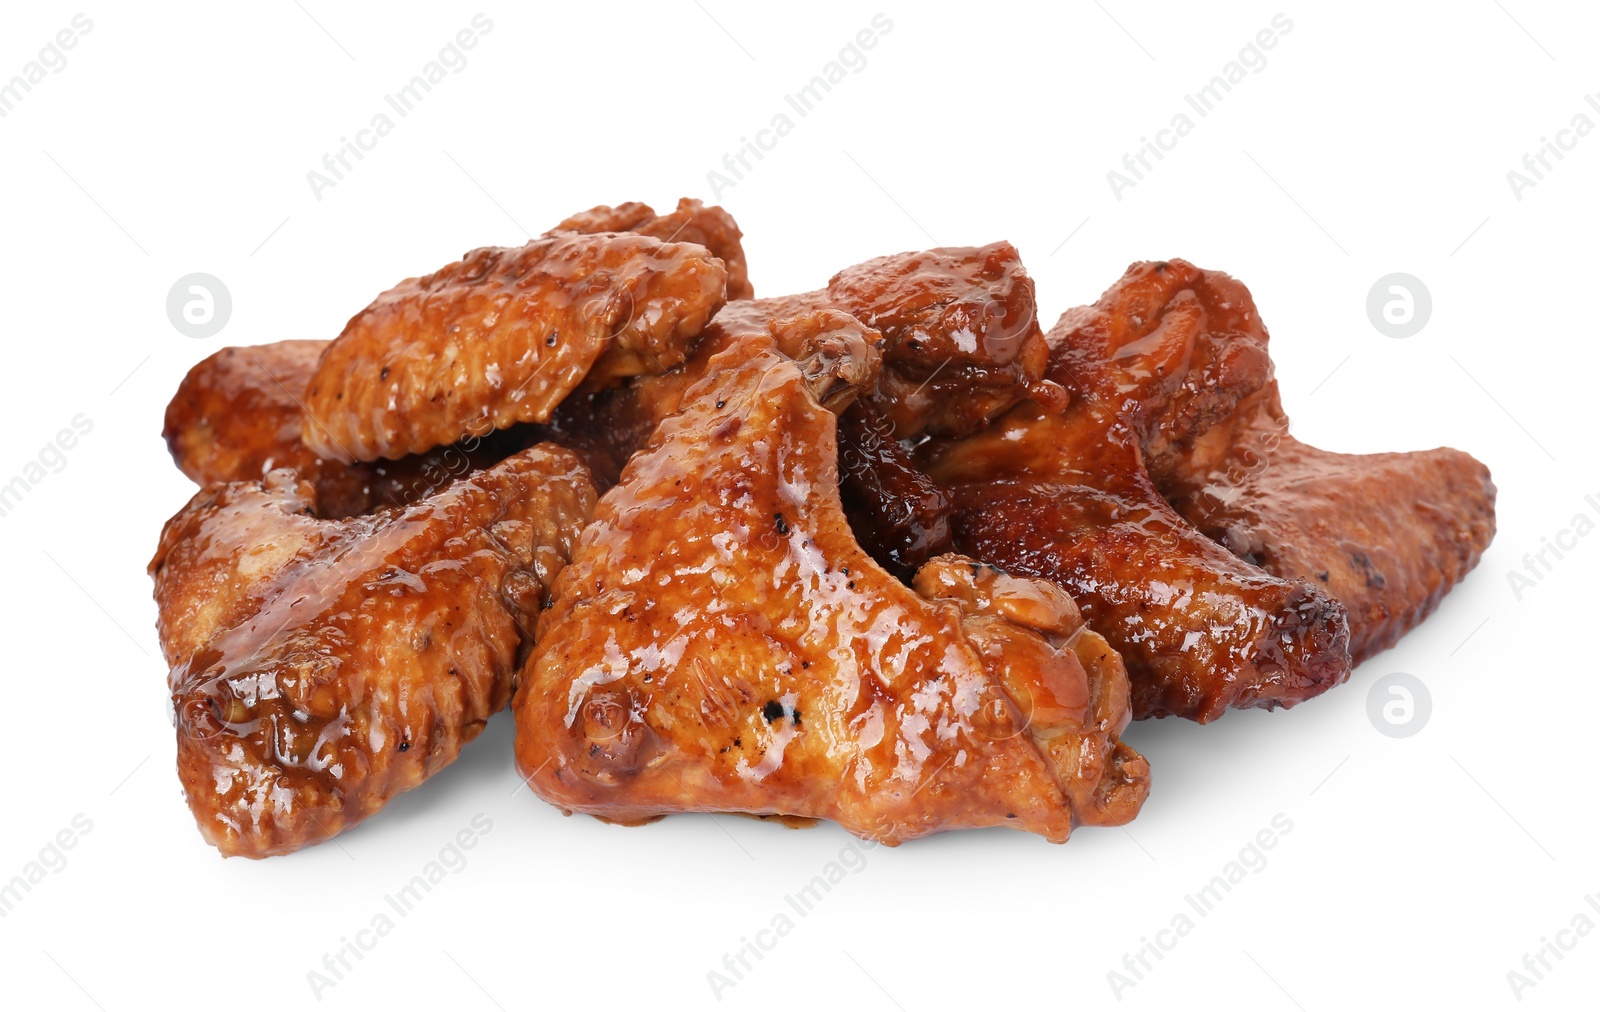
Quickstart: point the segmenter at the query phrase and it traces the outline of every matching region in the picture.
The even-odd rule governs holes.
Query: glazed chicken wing
[[[727,268],[727,299],[732,300],[754,299],[742,243],[742,233],[731,215],[719,206],[706,206],[701,201],[685,197],[679,200],[676,210],[666,215],[656,215],[651,206],[638,202],[627,202],[615,207],[602,205],[571,216],[546,233],[547,237],[567,232],[590,233],[627,231],[649,236],[668,242],[685,242],[703,246],[714,256],[722,260]]]
[[[342,461],[400,457],[522,422],[543,422],[566,396],[584,382],[597,386],[639,373],[660,372],[682,361],[692,340],[725,300],[726,267],[702,247],[627,233],[562,233],[515,249],[483,248],[430,275],[400,283],[356,316],[324,353],[307,391],[305,442],[319,456]]]
[[[882,257],[839,271],[824,290],[751,301],[731,301],[717,314],[685,364],[658,376],[640,376],[627,388],[569,401],[557,415],[554,439],[583,439],[606,447],[605,457],[617,466],[642,445],[658,419],[675,410],[684,390],[705,374],[710,359],[738,335],[763,331],[773,322],[827,307],[849,313],[877,330],[882,336],[884,363],[877,382],[842,416],[838,432],[845,507],[852,525],[876,560],[906,579],[925,561],[952,548],[944,494],[914,467],[900,440],[927,432],[967,434],[1026,398],[1059,407],[1065,400],[1060,386],[1044,377],[1049,350],[1036,321],[1033,286],[1014,247],[1002,241],[981,247],[954,248]]]
[[[334,519],[413,504],[457,478],[502,460],[526,444],[525,434],[512,430],[468,437],[455,444],[392,461],[345,463],[318,455],[301,438],[305,393],[327,341],[291,340],[257,346],[224,348],[191,368],[167,408],[163,435],[179,468],[198,484],[257,480],[276,468],[289,468],[315,487],[318,516]]]
[[[1148,789],[1147,763],[1117,739],[1128,718],[1124,673],[1114,651],[1082,625],[1069,597],[1050,583],[1008,576],[960,557],[940,557],[921,569],[915,591],[890,577],[855,543],[838,501],[835,414],[872,381],[875,334],[845,314],[823,311],[729,340],[601,501],[540,623],[539,644],[523,673],[515,702],[518,765],[536,794],[561,807],[632,825],[672,812],[725,811],[836,820],[853,833],[892,844],[944,829],[1006,825],[1062,841],[1075,823],[1120,824],[1135,815]]]
[[[1454,449],[1364,455],[1330,454],[1292,438],[1267,355],[1268,333],[1245,286],[1226,275],[1173,260],[1167,264],[1136,264],[1113,290],[1064,337],[1060,350],[1089,371],[1111,351],[1096,341],[1093,332],[1122,327],[1141,334],[1172,330],[1181,319],[1204,365],[1190,365],[1183,388],[1158,421],[1145,427],[1148,468],[1158,487],[1188,521],[1242,559],[1284,579],[1308,581],[1342,603],[1349,614],[1351,660],[1357,663],[1392,645],[1436,607],[1444,594],[1475,566],[1495,534],[1495,488],[1484,465]]]
[[[534,622],[596,500],[586,472],[571,453],[555,447],[534,447],[405,510],[339,521],[317,519],[316,489],[287,470],[272,471],[263,481],[210,485],[167,524],[151,567],[176,719],[179,775],[202,835],[226,855],[257,857],[286,853],[349,829],[449,763],[510,698],[513,676],[531,641]]]
[[[1132,708],[1138,717],[1177,715],[1205,722],[1220,716],[1228,707],[1290,705],[1343,680],[1348,675],[1348,632],[1342,607],[1304,583],[1282,580],[1241,561],[1192,529],[1160,496],[1143,470],[1138,445],[1129,432],[1088,405],[1077,403],[1066,412],[1050,412],[1030,403],[1019,406],[982,433],[922,450],[921,463],[951,497],[955,541],[961,551],[1014,573],[1049,578],[1071,593],[1093,628],[1124,656],[1132,685]]]
[[[1177,715],[1208,722],[1230,707],[1291,705],[1344,680],[1349,674],[1349,629],[1341,605],[1307,581],[1273,575],[1224,551],[1194,531],[1163,499],[1146,468],[1165,468],[1271,375],[1264,342],[1250,339],[1248,312],[1232,290],[1193,287],[1200,272],[1179,260],[1131,272],[1096,305],[1066,312],[1048,336],[1051,352],[1048,376],[1068,390],[1072,401],[1064,411],[1021,405],[989,430],[965,440],[924,446],[921,460],[954,499],[956,544],[969,553],[1015,571],[1060,581],[1128,663],[1137,716]]]

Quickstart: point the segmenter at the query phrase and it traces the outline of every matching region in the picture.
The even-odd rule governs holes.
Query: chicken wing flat
[[[929,444],[918,454],[923,467],[950,495],[955,542],[961,551],[1011,572],[1051,579],[1071,594],[1094,628],[1123,656],[1132,686],[1132,707],[1137,717],[1176,715],[1207,723],[1231,707],[1292,705],[1348,677],[1348,629],[1341,605],[1302,582],[1280,579],[1242,561],[1194,530],[1159,495],[1144,472],[1136,438],[1101,406],[1075,399],[1067,412],[1051,412],[1031,403],[1018,406],[983,432],[959,440]]]
[[[1266,353],[1268,333],[1245,286],[1224,274],[1173,260],[1164,264],[1138,264],[1064,335],[1061,350],[1086,371],[1147,335],[1181,329],[1192,335],[1201,366],[1191,366],[1180,397],[1146,428],[1146,459],[1157,486],[1187,520],[1239,557],[1279,577],[1310,582],[1343,604],[1349,613],[1351,659],[1357,663],[1390,646],[1436,608],[1443,595],[1476,565],[1495,531],[1495,488],[1484,465],[1454,449],[1363,455],[1331,454],[1293,439]],[[1097,338],[1121,330],[1107,345]]]
[[[542,422],[583,381],[598,386],[639,373],[663,371],[683,360],[690,343],[725,300],[726,267],[702,247],[627,233],[563,233],[514,249],[485,247],[429,276],[401,282],[356,316],[324,353],[307,391],[304,441],[319,456],[342,461],[400,457],[521,422]]]
[[[834,819],[855,834],[893,844],[944,829],[1005,825],[1064,841],[1074,823],[1120,824],[1135,815],[1148,789],[1148,764],[1117,739],[1128,718],[1125,675],[1114,651],[1082,625],[1069,597],[1048,582],[1009,577],[963,558],[944,556],[922,568],[915,591],[889,576],[855,543],[838,500],[834,413],[872,383],[873,333],[842,313],[822,311],[740,337],[716,355],[602,500],[540,622],[539,642],[515,697],[518,766],[536,793],[562,808],[632,825],[672,812],[708,811]]]
[[[920,451],[923,464],[953,498],[955,541],[962,550],[1010,570],[1055,579],[1074,596],[1095,629],[1122,653],[1129,670],[1136,716],[1176,715],[1206,722],[1232,707],[1292,705],[1346,679],[1349,672],[1349,630],[1343,607],[1306,581],[1275,576],[1230,554],[1193,530],[1163,499],[1145,468],[1180,457],[1193,440],[1271,376],[1264,341],[1230,340],[1235,330],[1205,328],[1208,300],[1221,321],[1246,312],[1228,291],[1187,289],[1200,272],[1176,261],[1131,273],[1096,305],[1066,312],[1047,337],[1052,351],[1047,376],[1067,389],[1072,401],[1063,411],[1022,404],[988,430],[964,441],[931,443]]]
[[[179,775],[202,835],[225,855],[262,857],[289,852],[346,831],[449,763],[510,698],[513,675],[527,651],[536,618],[596,501],[587,474],[571,452],[535,446],[408,509],[339,521],[317,519],[316,489],[287,470],[271,471],[263,481],[210,485],[167,524],[151,567],[176,719]]]
[[[191,368],[167,408],[163,435],[179,468],[198,484],[258,480],[276,468],[290,468],[315,487],[318,515],[332,520],[415,503],[455,479],[498,462],[525,445],[526,435],[514,430],[467,437],[456,444],[393,461],[345,463],[312,452],[301,437],[305,393],[327,341],[292,340],[251,347],[226,347]]]
[[[727,299],[746,300],[755,298],[742,245],[742,233],[730,213],[719,206],[706,206],[701,201],[685,197],[679,200],[674,212],[658,216],[650,206],[639,202],[627,202],[613,207],[602,205],[571,216],[546,233],[546,237],[565,233],[632,232],[653,237],[666,242],[685,242],[703,246],[724,263],[727,269]]]

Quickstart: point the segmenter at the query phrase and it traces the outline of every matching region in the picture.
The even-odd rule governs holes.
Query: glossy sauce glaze
[[[179,775],[202,834],[225,854],[262,857],[291,851],[347,830],[447,764],[509,699],[514,672],[531,644],[534,622],[596,499],[585,472],[572,453],[553,447],[535,447],[407,509],[338,521],[316,519],[313,487],[281,469],[256,482],[210,486],[168,523],[152,566],[177,729]]]
[[[1127,718],[1125,677],[1110,650],[1081,635],[1088,663],[1072,648],[1076,611],[1056,587],[1026,580],[1004,590],[974,586],[970,560],[935,560],[968,580],[927,578],[931,601],[892,578],[858,547],[839,505],[834,415],[819,404],[819,394],[842,408],[841,377],[870,389],[871,373],[835,350],[819,365],[802,350],[798,362],[777,350],[794,331],[837,332],[842,318],[823,315],[731,340],[602,500],[540,622],[539,645],[523,673],[516,700],[518,766],[536,793],[562,808],[632,825],[675,811],[718,811],[833,819],[856,834],[893,844],[944,829],[1005,824],[1063,841],[1076,821],[1122,821],[1135,813],[1149,785],[1144,761],[1115,742]]]
[[[690,343],[725,300],[726,267],[702,247],[627,233],[561,234],[517,248],[484,248],[430,275],[401,282],[356,316],[325,352],[307,390],[305,442],[319,456],[342,461],[400,457],[521,422],[545,422],[560,401],[586,380],[596,386],[642,372],[660,372],[682,360]]]
[[[198,484],[258,480],[274,469],[287,468],[314,485],[317,516],[335,519],[412,505],[473,471],[489,467],[529,444],[529,433],[519,428],[466,436],[456,443],[394,460],[348,463],[321,457],[301,439],[305,393],[327,342],[290,340],[248,347],[226,347],[191,368],[167,408],[163,435],[179,468]]]
[[[729,300],[754,299],[754,291],[749,280],[745,254],[742,247],[742,233],[730,213],[718,206],[706,206],[701,201],[685,197],[680,199],[674,211],[658,216],[649,205],[630,201],[613,207],[602,205],[571,216],[546,233],[546,237],[565,233],[632,232],[668,242],[690,243],[702,246],[723,262],[727,270],[726,296]]]

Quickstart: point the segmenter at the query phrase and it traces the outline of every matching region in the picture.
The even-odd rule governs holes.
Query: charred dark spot
[[[773,700],[768,702],[763,706],[762,714],[769,723],[775,722],[783,716],[785,712],[783,706],[778,702]]]
[[[553,347],[557,343],[559,332],[558,330],[553,330],[546,338],[545,342],[547,346]]]
[[[402,741],[397,748],[401,752],[407,752],[410,748],[410,743],[406,741]]]
[[[726,403],[724,399],[719,399],[715,402],[715,406],[718,410],[724,408]]]
[[[781,536],[787,536],[789,533],[789,527],[782,512],[774,514],[774,520],[777,532]]]

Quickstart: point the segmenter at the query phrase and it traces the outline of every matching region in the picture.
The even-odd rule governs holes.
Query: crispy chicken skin
[[[615,207],[601,205],[569,217],[545,234],[551,236],[567,232],[590,233],[627,231],[649,236],[668,242],[682,242],[698,244],[723,261],[727,269],[727,299],[732,300],[754,299],[742,243],[742,233],[730,213],[719,206],[706,206],[701,201],[685,197],[679,200],[674,212],[658,216],[649,205],[638,202],[626,202]]]
[[[1308,581],[1342,603],[1349,613],[1351,660],[1356,664],[1389,647],[1436,608],[1445,593],[1475,566],[1495,534],[1495,489],[1486,467],[1465,453],[1447,448],[1420,452],[1349,455],[1322,451],[1293,439],[1266,353],[1268,335],[1247,289],[1229,276],[1172,260],[1164,271],[1154,264],[1136,264],[1115,290],[1115,299],[1065,337],[1064,349],[1088,360],[1086,332],[1140,316],[1151,330],[1171,328],[1173,319],[1190,316],[1203,367],[1190,366],[1183,408],[1167,410],[1163,423],[1147,428],[1146,453],[1151,477],[1182,516],[1236,555],[1281,578]]]
[[[1076,823],[1119,824],[1135,815],[1148,789],[1148,765],[1116,739],[1128,719],[1125,676],[1113,650],[1083,627],[1069,597],[1047,582],[1009,577],[960,557],[942,556],[922,568],[916,592],[886,574],[855,542],[838,501],[835,414],[873,380],[876,335],[842,313],[823,311],[731,338],[603,499],[558,584],[515,699],[518,766],[536,793],[562,808],[632,825],[672,812],[703,811],[833,819],[857,835],[893,844],[945,829],[1006,825],[1062,842]]]
[[[304,439],[313,453],[340,461],[401,457],[519,422],[542,422],[582,382],[598,387],[633,374],[664,371],[684,359],[690,343],[725,300],[726,268],[703,247],[628,233],[564,233],[517,248],[484,248],[430,275],[400,283],[354,317],[324,353],[307,391]]]
[[[526,434],[510,430],[465,438],[457,443],[393,461],[345,463],[323,457],[308,448],[301,437],[305,393],[327,341],[291,340],[256,346],[224,348],[196,365],[187,374],[166,410],[164,437],[179,468],[198,484],[257,480],[278,467],[290,468],[315,487],[318,516],[334,519],[414,504],[457,478],[500,461],[525,445]]]
[[[510,698],[514,673],[527,652],[537,614],[594,506],[596,495],[578,459],[558,447],[534,447],[404,510],[337,521],[316,518],[315,487],[286,470],[271,471],[262,481],[210,485],[168,523],[151,566],[176,720],[179,776],[203,836],[226,856],[263,857],[290,852],[346,831],[449,763]]]

